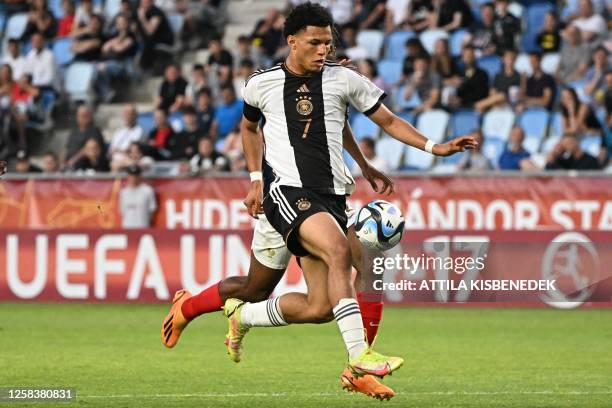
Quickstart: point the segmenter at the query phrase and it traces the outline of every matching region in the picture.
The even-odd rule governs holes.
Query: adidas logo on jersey
[[[296,91],[299,93],[308,93],[310,92],[308,86],[307,88],[306,84],[302,84],[302,86]]]

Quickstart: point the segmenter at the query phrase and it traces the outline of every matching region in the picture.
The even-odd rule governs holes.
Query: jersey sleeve
[[[346,68],[347,76],[348,102],[358,110],[368,116],[376,111],[386,96],[385,92],[369,80],[369,79],[349,68]]]
[[[257,122],[261,119],[262,115],[259,104],[257,92],[257,81],[250,80],[246,82],[245,86],[242,90],[242,94],[244,102],[243,111],[243,116],[248,120],[252,122]]]

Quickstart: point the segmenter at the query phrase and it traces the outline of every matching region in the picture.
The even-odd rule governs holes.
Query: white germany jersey
[[[326,62],[322,71],[314,75],[302,76],[293,73],[282,63],[269,69],[255,72],[248,80],[242,93],[245,103],[244,114],[247,119],[254,122],[263,117],[262,129],[265,142],[265,166],[269,166],[274,178],[271,187],[281,185],[307,188],[321,193],[343,195],[353,193],[354,181],[344,163],[342,133],[349,104],[367,115],[376,111],[385,95],[383,91],[366,78],[352,69],[334,63]]]

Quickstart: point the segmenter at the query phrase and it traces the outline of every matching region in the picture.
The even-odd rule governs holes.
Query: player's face
[[[333,40],[331,26],[324,27],[308,26],[295,35],[288,38],[291,51],[296,62],[304,71],[313,73],[321,71]]]

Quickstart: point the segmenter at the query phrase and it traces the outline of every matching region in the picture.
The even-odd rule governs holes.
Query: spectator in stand
[[[208,84],[205,70],[203,65],[199,64],[196,64],[193,66],[191,78],[186,88],[186,104],[194,106],[197,101],[197,95],[202,89],[207,88]]]
[[[14,121],[15,114],[12,101],[14,88],[18,86],[16,82],[13,79],[11,68],[9,64],[4,64],[0,69],[0,150],[7,150],[2,154],[2,158],[5,158],[11,154],[14,149],[12,148],[11,125]],[[21,150],[25,150],[25,136],[19,133],[19,144],[17,149]]]
[[[210,133],[214,140],[218,140],[222,139],[232,130],[237,126],[241,119],[244,102],[237,99],[236,97],[235,90],[232,84],[226,84],[221,87],[222,104],[216,107],[215,116]]]
[[[83,154],[79,159],[75,161],[72,167],[73,171],[96,172],[110,172],[110,167],[109,162],[104,153],[102,143],[96,138],[94,137],[87,140],[83,148]]]
[[[364,137],[359,143],[360,148],[362,152],[368,163],[380,171],[385,172],[394,169],[390,169],[388,164],[383,157],[376,154],[376,143],[374,139],[369,137]],[[351,170],[352,174],[357,176],[362,175],[361,170],[356,163]]]
[[[42,158],[42,171],[45,173],[55,173],[60,171],[60,167],[59,160],[58,156],[52,151],[47,151]]]
[[[113,157],[111,164],[111,170],[114,172],[119,172],[133,165],[138,165],[143,171],[147,171],[154,165],[154,160],[150,157],[144,155],[141,145],[137,142],[131,142],[127,150],[126,155]]]
[[[357,0],[355,6],[355,10],[360,29],[362,30],[367,29],[380,30],[384,29],[386,7],[385,6],[386,0]]]
[[[495,54],[497,45],[496,30],[497,23],[495,20],[495,11],[493,3],[488,3],[483,3],[480,7],[481,19],[474,21],[470,29],[470,34],[465,37],[464,44],[468,44],[475,48],[478,56],[486,56]]]
[[[607,33],[607,27],[606,20],[599,14],[594,13],[591,0],[580,0],[579,16],[571,24],[571,26],[578,28],[582,36],[583,41],[592,48],[600,44],[604,39]]]
[[[198,153],[192,157],[189,164],[190,166],[190,171],[194,174],[204,174],[208,172],[226,172],[231,170],[230,165],[230,160],[223,154],[217,151],[212,140],[208,137],[203,137],[198,142]]]
[[[32,164],[29,157],[25,152],[18,152],[17,156],[17,160],[15,170],[18,173],[40,173],[43,171],[37,166]]]
[[[238,99],[242,100],[242,90],[245,86],[247,80],[254,72],[254,63],[250,60],[246,59],[241,62],[241,66],[237,72],[234,76],[233,83],[235,90],[235,92],[238,97]]]
[[[460,71],[456,64],[455,59],[451,56],[447,39],[440,39],[435,43],[434,52],[432,56],[431,69],[439,75],[442,81],[441,98],[441,104],[444,106],[448,106],[450,97],[456,93],[456,87],[459,82]]]
[[[483,136],[479,128],[472,132],[472,136],[476,139],[477,145],[474,149],[469,151],[465,152],[458,164],[458,169],[462,170],[473,171],[481,171],[494,169],[489,159],[485,156],[481,152],[483,144]]]
[[[4,55],[2,59],[2,64],[9,64],[12,70],[12,75],[13,79],[17,79],[21,78],[22,74],[27,71],[26,66],[27,65],[25,57],[20,53],[20,47],[19,40],[15,39],[8,39],[7,46]]]
[[[414,71],[410,79],[406,85],[404,93],[404,98],[407,102],[412,100],[418,102],[411,109],[413,113],[420,113],[434,108],[438,105],[440,98],[441,81],[439,75],[430,69],[430,58],[426,55],[421,55],[415,59],[414,66]]]
[[[597,106],[603,106],[605,90],[605,75],[612,67],[608,61],[608,57],[609,53],[605,47],[601,46],[596,48],[593,54],[593,64],[587,71],[584,78],[586,82],[584,89],[584,94]]]
[[[376,85],[383,90],[387,89],[387,85],[385,84],[384,80],[379,74],[377,69],[376,64],[373,59],[365,59],[358,62],[357,67],[358,71]]]
[[[100,146],[102,146],[104,142],[102,134],[98,128],[94,124],[92,111],[87,105],[82,105],[77,109],[76,118],[76,126],[72,131],[68,138],[63,156],[63,162],[67,164],[68,167],[72,167],[80,158],[84,156],[85,152],[84,148],[86,141],[93,138],[98,141]]]
[[[238,127],[231,132],[225,138],[221,152],[230,160],[230,164],[231,172],[242,172],[247,171],[246,162],[244,155],[241,135]]]
[[[57,31],[57,21],[49,9],[48,9],[46,0],[33,0],[30,5],[30,10],[28,14],[28,21],[24,32],[21,38],[23,41],[27,41],[33,33],[37,32],[42,34],[44,38],[50,40],[54,38]]]
[[[233,67],[233,58],[230,52],[223,47],[220,37],[212,38],[208,47],[210,53],[207,64],[209,73],[216,74],[217,82],[221,84],[230,82],[232,81]]]
[[[129,27],[129,20],[125,15],[121,14],[115,18],[114,34],[103,44],[101,51],[103,61],[96,65],[97,74],[96,79],[96,89],[101,99],[106,102],[112,101],[116,94],[116,89],[112,86],[116,82],[127,77],[129,64],[136,54],[138,45],[136,37],[131,31]]]
[[[466,1],[467,0],[433,0],[434,10],[432,17],[433,21],[435,21],[435,26],[430,28],[436,28],[451,32],[461,28],[467,28],[471,26],[474,19],[470,7]]]
[[[142,181],[141,170],[136,164],[127,168],[127,177],[126,186],[122,188],[119,194],[119,209],[122,221],[122,227],[126,229],[147,228],[151,226],[152,217],[157,209],[157,202],[153,188]]]
[[[196,109],[198,120],[198,125],[204,134],[209,134],[214,118],[215,114],[215,110],[212,105],[211,94],[210,89],[204,87],[198,94],[196,100]]]
[[[562,45],[559,64],[556,75],[559,82],[564,83],[575,81],[583,77],[588,68],[591,53],[587,44],[583,42],[578,28],[574,26],[570,26],[565,33],[565,40]]]
[[[409,15],[408,10],[409,6],[412,2],[412,0],[387,0],[385,5],[386,9],[385,22],[385,30],[387,34],[396,30],[400,30],[409,29],[407,22]]]
[[[90,19],[89,23],[85,30],[82,30],[80,35],[75,38],[71,48],[74,55],[74,59],[77,61],[93,62],[101,59],[102,49],[105,39],[103,32],[103,21],[101,16],[97,15],[93,15]]]
[[[270,59],[274,57],[278,48],[282,46],[284,38],[282,33],[284,21],[284,18],[277,9],[270,9],[267,14],[265,19],[259,20],[256,24],[252,34],[251,35],[255,46],[260,48],[262,53]]]
[[[554,53],[559,52],[561,45],[561,37],[559,33],[559,27],[555,13],[551,11],[545,14],[543,26],[536,39],[536,45],[540,48],[542,53]]]
[[[172,45],[174,41],[174,34],[166,16],[159,8],[154,5],[152,0],[141,0],[137,12],[137,22],[142,41],[142,49],[140,63],[142,70],[149,70],[153,67],[156,57],[156,47],[160,45]]]
[[[100,8],[96,9],[93,4],[93,0],[81,0],[78,5],[76,9],[74,20],[71,33],[71,36],[75,38],[83,34],[88,31],[88,27],[91,19],[93,15],[102,11]]]
[[[184,14],[184,24],[181,33],[181,42],[189,49],[205,48],[211,38],[221,35],[223,32],[223,25],[227,22],[227,18],[224,13],[220,8],[221,0],[199,0],[195,1],[187,2],[187,8]]]
[[[197,113],[193,107],[188,106],[183,110],[184,124],[185,124],[184,129],[180,132],[169,136],[166,142],[166,147],[170,153],[170,157],[174,160],[190,159],[196,152],[198,140],[203,137],[207,136],[198,125]]]
[[[187,85],[187,81],[181,76],[180,68],[178,64],[172,63],[165,68],[164,80],[161,85],[158,97],[156,99],[156,108],[167,110],[171,112],[176,112],[183,108],[185,101],[185,94]]]
[[[608,71],[605,75],[605,83],[603,99],[604,101],[604,106],[608,114],[612,113],[612,71]]]
[[[113,135],[110,143],[108,155],[112,162],[124,159],[127,155],[128,149],[133,142],[138,142],[144,139],[144,132],[141,126],[137,122],[137,111],[135,105],[127,105],[123,111],[124,126],[116,131]]]
[[[521,161],[530,157],[530,155],[523,146],[525,135],[523,129],[519,126],[514,126],[510,133],[508,143],[499,159],[499,170],[521,170]]]
[[[495,35],[494,39],[498,54],[502,55],[505,50],[510,49],[515,49],[515,38],[517,34],[521,32],[521,24],[520,20],[508,11],[509,1],[507,0],[496,0],[495,2],[496,16],[494,25],[495,27]]]
[[[580,102],[576,92],[573,88],[563,88],[561,92],[561,102],[562,126],[564,134],[571,135],[578,137],[588,134],[602,134],[602,128],[601,124],[588,104]]]
[[[368,50],[363,47],[358,45],[356,40],[358,27],[353,24],[346,24],[341,30],[342,41],[344,52],[351,60],[355,61],[359,61],[364,59],[368,57]]]
[[[167,149],[168,140],[173,138],[174,132],[170,124],[169,124],[166,111],[158,108],[154,113],[155,128],[149,133],[148,142],[148,146],[143,146],[143,150],[146,155],[154,157],[156,159],[170,159],[170,153]]]
[[[37,100],[40,95],[40,89],[32,84],[32,79],[31,74],[23,73],[19,81],[13,84],[11,96],[11,101],[13,108],[13,116],[15,120],[15,125],[20,141],[20,150],[27,150],[27,124],[28,120],[36,120],[40,119],[39,108],[38,110]]]
[[[33,85],[38,87],[42,90],[50,89],[54,89],[56,82],[56,67],[54,55],[46,46],[42,34],[36,32],[31,36],[32,44],[32,48],[26,56],[26,71],[32,75],[32,81]]]
[[[239,69],[241,64],[243,60],[249,60],[253,62],[255,69],[259,69],[263,66],[263,62],[261,56],[257,50],[252,46],[252,40],[248,36],[242,35],[238,37],[235,51],[233,57],[234,65],[234,69]]]
[[[503,61],[503,70],[496,75],[488,97],[475,104],[475,109],[481,113],[495,106],[507,104],[513,105],[517,103],[521,88],[521,84],[524,80],[518,72],[514,68],[514,64],[516,60],[516,51],[508,49],[504,52]]]
[[[406,23],[406,28],[419,33],[433,26],[432,15],[434,8],[432,0],[411,0],[408,9]]]
[[[536,107],[544,108],[550,110],[552,108],[556,91],[556,84],[554,78],[550,75],[545,73],[541,67],[541,53],[534,52],[529,55],[530,59],[530,63],[533,71],[532,75],[525,81],[525,87],[521,91],[520,103],[515,107],[518,112],[522,112],[525,108]]]
[[[75,19],[75,6],[73,0],[63,0],[61,5],[63,14],[58,23],[57,37],[61,38],[70,36],[74,25]]]
[[[565,135],[553,149],[547,158],[546,169],[555,170],[559,169],[564,170],[599,170],[600,166],[598,160],[594,157],[582,150],[576,137],[569,135]]]
[[[413,72],[414,68],[413,67],[416,57],[427,54],[427,52],[418,38],[411,38],[406,41],[405,45],[406,49],[406,55],[403,62],[402,71],[402,77],[401,82],[405,82]]]
[[[454,103],[463,108],[471,108],[480,101],[488,97],[488,85],[489,81],[487,73],[477,66],[474,47],[467,46],[462,49],[462,60],[465,66],[463,75],[457,87],[456,95],[459,100]]]

